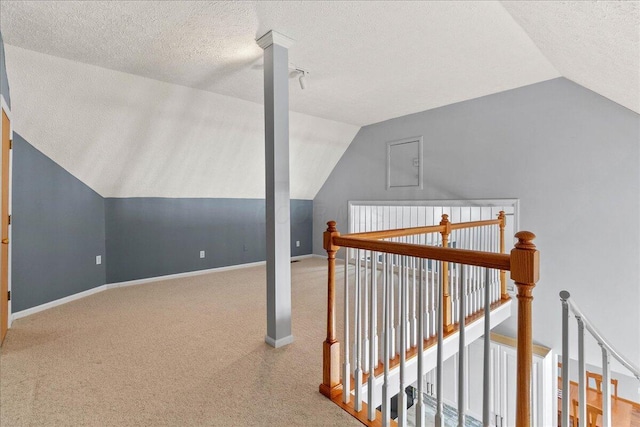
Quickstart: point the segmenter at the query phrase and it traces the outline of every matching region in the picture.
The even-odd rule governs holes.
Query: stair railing
[[[517,233],[518,242],[510,254],[504,254],[504,213],[496,220],[457,224],[450,224],[446,215],[438,226],[350,234],[341,236],[332,220],[323,236],[324,247],[328,254],[328,292],[327,337],[323,344],[323,381],[319,391],[369,425],[380,416],[375,407],[376,381],[382,379],[382,426],[390,425],[390,401],[392,392],[404,390],[408,356],[417,355],[418,392],[417,421],[419,426],[425,425],[422,405],[425,339],[437,340],[437,394],[436,425],[443,426],[442,377],[444,332],[459,328],[459,349],[464,349],[465,321],[470,314],[485,315],[485,335],[489,336],[490,326],[489,315],[492,304],[509,299],[506,288],[506,271],[510,271],[518,290],[517,401],[516,420],[518,427],[529,426],[531,421],[531,385],[532,351],[531,312],[532,291],[538,279],[539,254],[533,243],[534,234],[524,231]],[[346,248],[344,278],[344,338],[342,380],[340,373],[340,346],[335,332],[336,298],[335,265],[336,253],[341,248]],[[485,345],[483,420],[489,426],[489,346]],[[350,275],[353,279],[354,311],[353,315],[355,340],[352,359],[349,352],[350,312]],[[398,401],[399,425],[406,425],[406,394],[400,392]],[[459,425],[464,425],[464,396],[461,392],[458,401]],[[390,369],[399,366],[399,384],[390,385]],[[464,363],[459,363],[459,382],[464,378]],[[381,340],[377,336],[377,323],[383,324]],[[369,405],[364,417],[364,392]],[[381,311],[377,299],[379,292],[382,296]],[[354,398],[350,395],[354,380]],[[365,378],[368,386],[363,392]],[[354,272],[350,273],[351,262]]]
[[[569,427],[570,410],[569,405],[570,401],[569,362],[569,318],[571,312],[576,319],[578,327],[578,420],[587,420],[587,407],[586,390],[587,384],[585,358],[585,330],[589,332],[601,348],[602,354],[602,411],[603,427],[611,427],[612,423],[611,388],[611,380],[610,363],[611,357],[615,358],[640,381],[640,368],[625,357],[608,341],[604,337],[583,313],[567,291],[563,290],[560,294],[563,309],[562,314],[562,396],[561,423],[562,427]]]

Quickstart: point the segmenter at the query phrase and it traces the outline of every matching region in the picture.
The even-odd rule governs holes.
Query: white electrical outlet
[[[300,247],[300,241],[296,241],[296,247]]]
[[[200,252],[200,258],[205,258],[205,252],[206,251],[202,250]]]
[[[96,255],[96,265],[100,265],[102,263],[101,256],[102,255],[98,255],[97,257]]]

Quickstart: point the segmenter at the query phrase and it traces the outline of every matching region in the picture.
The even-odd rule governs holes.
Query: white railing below
[[[612,427],[611,375],[610,366],[611,357],[615,359],[640,381],[640,368],[624,356],[611,345],[583,313],[575,302],[571,299],[569,291],[563,290],[560,294],[563,309],[562,324],[562,394],[561,423],[562,427],[569,427],[570,412],[569,351],[569,318],[571,312],[576,319],[578,328],[578,420],[588,420],[587,419],[587,386],[585,352],[585,329],[592,336],[601,348],[602,354],[602,403],[602,427]],[[584,421],[580,425],[586,425]]]

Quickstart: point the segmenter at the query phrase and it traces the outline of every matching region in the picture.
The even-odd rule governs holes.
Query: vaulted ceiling
[[[103,195],[116,196],[149,195],[211,197],[258,197],[263,193],[264,171],[261,161],[245,157],[262,150],[262,52],[254,40],[272,28],[296,40],[289,54],[290,62],[310,72],[308,88],[302,91],[293,78],[290,85],[290,109],[298,115],[292,118],[292,150],[301,152],[292,158],[292,186],[300,184],[293,197],[313,198],[360,126],[563,76],[568,78],[636,112],[640,112],[639,45],[640,8],[638,2],[348,2],[344,1],[178,2],[95,1],[87,2],[0,2],[0,26],[7,48],[7,61],[17,128],[36,146]],[[149,131],[159,111],[185,120]],[[184,146],[178,157],[162,153],[178,137]],[[55,114],[38,104],[57,101],[64,111]],[[209,121],[203,111],[222,111],[226,113]],[[225,190],[212,188],[225,175]],[[224,162],[206,163],[223,152]],[[170,101],[171,107],[158,107]]]

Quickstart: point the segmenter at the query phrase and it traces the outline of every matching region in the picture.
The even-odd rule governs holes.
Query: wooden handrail
[[[477,221],[459,224],[450,224],[445,214],[440,226],[424,227],[377,232],[359,233],[342,236],[337,230],[335,221],[327,222],[328,227],[324,235],[324,247],[328,254],[328,292],[327,337],[323,344],[323,382],[320,386],[320,392],[330,398],[335,397],[341,390],[339,370],[339,345],[335,333],[335,254],[342,247],[353,248],[420,258],[482,267],[501,270],[505,273],[505,278],[501,277],[501,293],[503,298],[508,298],[506,291],[506,271],[510,271],[518,291],[517,296],[518,302],[516,427],[530,427],[531,417],[532,327],[532,292],[539,278],[539,253],[533,243],[534,234],[527,231],[518,232],[515,236],[519,240],[509,255],[505,253],[504,237],[505,215],[501,211],[497,220]],[[485,252],[445,247],[452,229],[464,228],[463,224],[467,226],[500,225],[500,253]],[[378,240],[384,238],[420,234],[414,230],[425,230],[443,233],[443,247],[438,247]]]
[[[496,269],[510,270],[510,256],[506,254],[493,253],[462,249],[427,246],[415,244],[383,241],[343,236],[338,236],[333,239],[333,243],[338,246],[362,249],[408,256],[440,261],[450,262]]]
[[[487,220],[475,221],[459,223],[450,223],[451,230],[470,228],[493,225],[500,225],[500,219],[496,219],[494,220]]]
[[[351,237],[365,237],[371,239],[381,239],[431,233],[441,233],[446,230],[446,226],[441,223],[439,225],[425,226],[386,230],[351,233],[347,235]],[[487,220],[458,223],[449,223],[449,231],[456,229],[472,228],[477,227],[493,225],[501,225],[501,219],[497,219],[495,220]],[[448,216],[446,213],[443,217]]]
[[[444,230],[444,227],[439,225],[435,225],[431,226],[428,226],[405,228],[389,230],[371,231],[367,232],[351,233],[347,236],[354,237],[359,237],[373,239],[381,239],[414,235],[433,233],[439,233]]]

